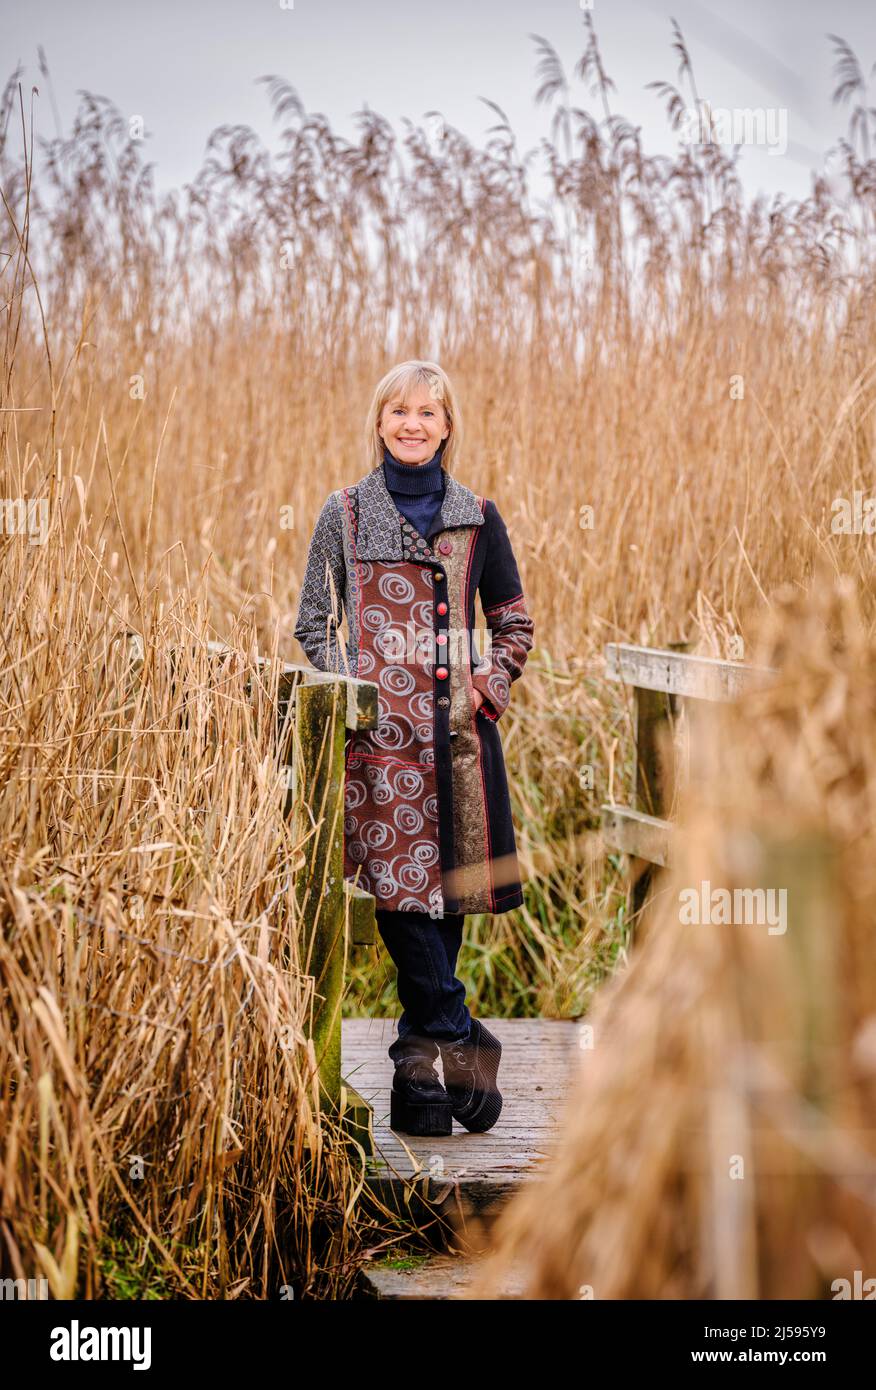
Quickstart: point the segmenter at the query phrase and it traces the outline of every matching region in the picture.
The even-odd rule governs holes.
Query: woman
[[[310,543],[294,633],[317,668],[355,676],[378,685],[378,727],[352,734],[346,750],[344,873],[374,895],[379,931],[398,969],[398,994],[404,1010],[389,1052],[395,1063],[391,1125],[412,1134],[449,1134],[454,1116],[471,1131],[489,1129],[502,1109],[495,1080],[502,1046],[465,1006],[463,985],[454,975],[465,913],[510,911],[523,901],[503,752],[496,724],[509,703],[511,684],[523,671],[534,633],[506,527],[494,502],[477,496],[452,475],[461,444],[461,416],[452,386],[443,370],[432,362],[410,361],[395,367],[377,384],[368,414],[365,440],[370,471],[354,485],[329,494]],[[490,655],[481,660],[471,644],[476,590],[492,637]],[[348,618],[349,642],[345,648],[339,634],[341,602]],[[446,1091],[431,1064],[441,1050]]]

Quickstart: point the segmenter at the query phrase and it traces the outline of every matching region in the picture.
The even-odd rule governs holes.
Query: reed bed
[[[526,1270],[528,1298],[811,1299],[838,1297],[871,1277],[876,1264],[876,974],[871,946],[876,903],[876,761],[872,734],[876,717],[876,654],[853,584],[826,575],[804,596],[788,585],[761,625],[757,656],[778,673],[772,686],[714,711],[691,732],[692,780],[680,797],[680,844],[647,916],[630,968],[603,987],[590,1013],[556,1156],[543,1174],[502,1213],[472,1297],[492,1296],[509,1267]],[[705,881],[711,891],[770,887],[787,892],[787,914],[686,921],[681,908]]]
[[[748,656],[758,622],[785,615],[785,587],[808,594],[818,571],[851,587],[866,640],[874,630],[872,538],[831,530],[833,502],[866,488],[873,457],[873,123],[857,58],[837,40],[838,104],[848,103],[852,125],[805,201],[746,199],[733,152],[711,144],[656,158],[617,111],[589,18],[573,81],[546,40],[539,41],[539,97],[552,111],[541,153],[552,184],[549,210],[533,207],[525,156],[501,110],[482,148],[439,119],[398,135],[377,112],[360,112],[358,139],[345,142],[277,76],[264,81],[280,130],[272,152],[240,125],[215,131],[202,168],[183,191],[159,197],[142,151],[112,101],[86,93],[69,134],[39,143],[16,71],[0,103],[3,313],[0,439],[3,497],[48,501],[46,541],[1,536],[3,737],[0,1148],[0,1268],[21,1277],[50,1269],[57,1287],[95,1295],[137,1287],[196,1296],[345,1295],[364,1249],[398,1238],[383,1216],[351,1201],[361,1178],[314,1107],[305,1024],[312,983],[296,953],[295,911],[282,889],[291,864],[308,862],[280,815],[275,744],[241,697],[255,651],[301,660],[292,632],[307,540],[325,494],[365,472],[360,428],[373,384],[393,359],[436,356],[464,387],[463,482],[496,500],[511,530],[536,628],[536,645],[503,726],[528,898],[512,917],[473,919],[460,966],[478,1013],[583,1015],[628,951],[623,865],[600,850],[597,808],[631,779],[630,710],[602,673],[605,641],[688,642],[712,656]],[[395,1008],[390,971],[353,959],[348,1013]],[[676,958],[672,933],[653,932],[651,948],[683,979],[709,967],[694,949]],[[129,626],[141,632],[148,659],[141,684],[133,684],[117,641]],[[206,637],[226,639],[238,654],[217,686],[202,651]],[[680,101],[694,99],[693,61],[676,30]],[[181,644],[191,653],[180,677],[186,700],[169,684],[167,651]]]

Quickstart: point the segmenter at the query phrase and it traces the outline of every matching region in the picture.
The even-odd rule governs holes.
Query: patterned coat
[[[508,912],[523,901],[504,759],[497,722],[509,704],[511,683],[520,676],[533,643],[534,623],[529,615],[507,529],[497,507],[447,474],[442,508],[427,539],[396,509],[380,464],[353,486],[329,494],[311,538],[294,633],[314,666],[378,684],[378,727],[348,735],[345,757],[344,875],[375,895],[378,909],[420,911],[439,919],[445,913]],[[476,590],[491,634],[491,652],[480,658],[472,637]],[[348,620],[349,642],[345,649],[338,630],[341,600]],[[485,696],[475,712],[472,686]]]

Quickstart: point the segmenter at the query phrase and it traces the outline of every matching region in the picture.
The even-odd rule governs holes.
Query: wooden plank
[[[655,649],[627,644],[607,644],[605,648],[607,677],[627,685],[673,695],[712,701],[728,701],[736,699],[746,690],[761,687],[777,674],[772,668],[755,667],[742,663],[686,654],[668,649]]]
[[[477,1270],[479,1262],[477,1258],[443,1254],[405,1260],[390,1259],[378,1264],[368,1265],[363,1272],[363,1281],[366,1294],[377,1298],[389,1300],[448,1300],[465,1298],[467,1290]],[[502,1282],[500,1297],[504,1299],[525,1299],[526,1279],[520,1264],[514,1266]]]
[[[667,867],[674,828],[671,822],[626,807],[603,804],[601,808],[603,839],[612,848],[663,867]]]
[[[457,1194],[467,1210],[486,1211],[499,1205],[525,1181],[535,1181],[559,1139],[572,1074],[585,1055],[578,1046],[581,1035],[578,1021],[566,1019],[483,1020],[503,1045],[498,1081],[504,1107],[495,1127],[483,1134],[471,1134],[455,1121],[451,1136],[417,1137],[390,1130],[390,1091],[394,1068],[386,1049],[397,1035],[396,1019],[343,1019],[343,1076],[373,1108],[374,1157],[368,1165],[368,1183],[385,1198],[394,1191],[400,1203],[413,1188],[430,1202],[447,1202]],[[435,1066],[441,1076],[440,1057]]]

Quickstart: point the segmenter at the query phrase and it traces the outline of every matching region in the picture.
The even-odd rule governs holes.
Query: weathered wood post
[[[674,780],[672,770],[666,763],[668,741],[672,739],[679,706],[679,696],[669,691],[662,691],[636,686],[635,691],[635,808],[650,817],[668,818],[670,789]],[[632,876],[631,895],[634,930],[641,930],[644,909],[653,887],[654,874],[651,861],[634,857],[631,864]],[[684,653],[689,650],[690,642],[678,641],[667,644],[667,650]]]
[[[341,1006],[346,959],[345,903],[343,874],[344,753],[346,692],[342,681],[299,686],[296,692],[295,746],[295,775],[303,795],[294,799],[293,824],[298,841],[310,836],[306,847],[307,871],[296,874],[295,887],[300,913],[300,962],[303,970],[314,978],[316,992],[311,1029],[325,1101],[333,1108],[340,1104],[341,1064]]]
[[[802,1093],[827,1119],[836,1103],[840,1084],[837,1065],[842,1053],[841,1037],[839,960],[837,915],[845,910],[841,884],[837,844],[823,832],[810,830],[793,838],[761,837],[762,855],[761,881],[764,886],[787,891],[787,945],[792,954],[799,1007]]]
[[[301,920],[299,957],[301,968],[314,978],[316,996],[311,1025],[323,1104],[341,1116],[346,1131],[367,1153],[374,1152],[370,1105],[342,1077],[342,1004],[349,944],[373,944],[376,939],[375,898],[344,878],[345,743],[348,732],[377,726],[377,685],[354,678],[332,676],[310,668],[285,666],[281,678],[281,711],[291,702],[294,714],[286,756],[289,764],[285,813],[292,816],[296,839],[305,841],[306,870],[296,873],[294,890]]]
[[[285,817],[292,817],[295,837],[306,842],[306,870],[295,875],[293,885],[300,922],[300,968],[314,977],[315,999],[310,1029],[317,1061],[321,1099],[326,1108],[340,1114],[346,1132],[368,1152],[373,1152],[370,1106],[341,1076],[341,1009],[349,944],[373,944],[376,939],[375,898],[344,879],[343,831],[346,734],[377,725],[377,686],[371,682],[323,673],[313,668],[282,663],[278,676],[276,716],[281,743],[280,760],[286,771]],[[135,678],[143,667],[143,642],[137,633],[126,633],[131,673]],[[211,658],[226,657],[230,649],[223,642],[206,643]],[[255,662],[261,678],[269,674],[270,660],[260,657]],[[171,663],[176,666],[176,652],[171,650]],[[252,680],[247,688],[252,699]]]
[[[694,701],[694,706],[737,699],[744,690],[774,677],[771,669],[748,667],[740,663],[688,655],[688,643],[677,642],[664,649],[652,649],[622,644],[607,644],[607,677],[634,688],[636,704],[635,807],[606,804],[601,807],[604,843],[629,855],[632,881],[630,892],[633,922],[639,921],[648,895],[655,866],[668,866],[673,827],[668,818],[676,779],[676,758],[671,735],[682,701]]]
[[[742,1022],[741,1037],[723,1037],[706,1106],[709,1135],[711,1200],[706,1202],[715,1252],[715,1286],[709,1296],[721,1300],[759,1297],[757,1213],[752,1180],[728,1181],[728,1156],[738,1154],[756,1164],[753,1183],[760,1187],[760,1203],[769,1206],[772,1193],[781,1191],[785,1240],[802,1247],[802,1235],[794,1230],[796,1196],[805,1205],[814,1174],[819,1168],[835,1182],[871,1199],[872,1179],[842,1168],[858,1156],[843,1132],[841,1063],[845,1053],[841,1012],[842,986],[836,915],[843,910],[838,847],[823,828],[809,828],[799,834],[775,833],[767,822],[731,829],[723,844],[726,887],[746,891],[741,914],[717,931],[756,933],[743,952],[728,945],[725,980],[733,995],[733,1032]],[[792,1250],[787,1272],[789,1298],[817,1298],[811,1264]],[[755,907],[760,893],[763,917]]]
[[[347,733],[377,725],[377,686],[371,682],[324,673],[313,668],[284,664],[279,675],[277,715],[281,734],[285,727],[288,737],[282,752],[288,770],[284,814],[291,817],[296,840],[305,842],[306,869],[295,874],[294,887],[300,922],[299,964],[314,980],[315,997],[310,1032],[317,1060],[322,1104],[342,1117],[346,1132],[369,1152],[373,1151],[370,1106],[342,1077],[342,1006],[349,944],[373,944],[376,939],[375,898],[344,879],[345,746]],[[288,721],[290,705],[294,718]]]

